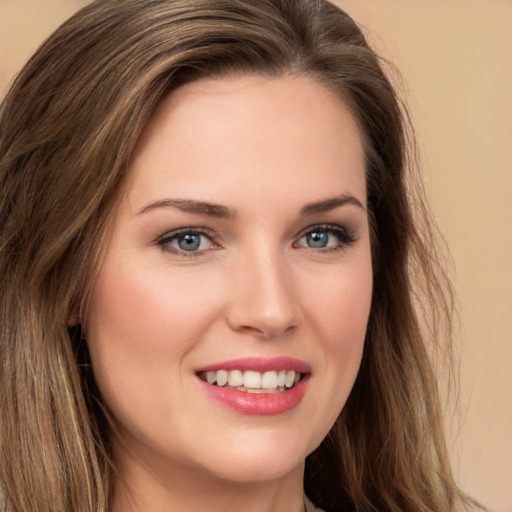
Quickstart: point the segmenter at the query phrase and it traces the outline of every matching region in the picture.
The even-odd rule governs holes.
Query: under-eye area
[[[204,371],[198,373],[199,378],[205,382],[214,386],[230,388],[249,393],[277,393],[287,391],[309,376],[309,374],[300,372],[293,370],[280,370],[261,372],[250,370],[236,370],[230,370]]]

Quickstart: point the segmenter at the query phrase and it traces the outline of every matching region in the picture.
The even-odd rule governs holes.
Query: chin
[[[296,453],[293,459],[286,459],[280,454],[278,459],[275,457],[267,457],[264,459],[260,457],[255,457],[241,461],[239,457],[234,462],[227,462],[216,466],[212,474],[221,479],[242,484],[247,483],[254,483],[280,480],[297,471],[303,472],[305,456],[298,459]]]
[[[209,451],[209,456],[203,467],[208,466],[212,469],[208,472],[222,479],[240,483],[261,482],[281,479],[296,471],[303,471],[305,458],[320,443],[321,439],[316,443],[308,443],[288,435],[287,439],[280,436],[272,438],[261,436],[256,436],[250,441],[246,441],[241,444],[234,443],[220,451],[214,449]]]

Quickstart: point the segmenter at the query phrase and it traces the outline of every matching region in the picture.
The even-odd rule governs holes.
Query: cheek
[[[203,322],[209,315],[213,306],[208,298],[213,287],[213,283],[199,285],[200,279],[191,273],[182,276],[168,272],[161,268],[151,268],[136,264],[122,268],[111,265],[106,261],[103,266],[92,295],[88,318],[88,331],[93,337],[113,346],[131,347],[149,356],[172,345],[174,354],[187,350],[191,334],[204,327]]]
[[[338,272],[334,273],[331,279],[323,281],[323,286],[311,300],[312,308],[311,318],[315,320],[310,323],[319,334],[321,348],[323,352],[318,373],[321,380],[322,390],[315,406],[325,411],[323,426],[323,436],[328,431],[345,405],[358,373],[362,356],[372,296],[372,271],[369,257],[360,259],[357,264],[347,266]]]
[[[95,376],[101,391],[111,407],[115,401],[119,406],[128,397],[132,404],[139,401],[146,411],[150,411],[149,402],[155,400],[155,411],[158,399],[178,394],[181,384],[180,375],[188,371],[183,362],[187,352],[191,350],[211,323],[215,308],[213,297],[215,293],[215,283],[211,281],[199,287],[200,276],[173,274],[158,266],[149,267],[136,261],[132,264],[125,263],[131,259],[126,258],[122,266],[110,262],[107,257],[103,264],[92,293],[86,325],[86,333]]]
[[[316,327],[323,333],[323,337],[329,351],[338,352],[350,351],[353,347],[357,352],[361,350],[364,341],[371,304],[372,294],[372,268],[368,250],[363,255],[338,270],[331,272],[331,277],[322,279],[322,285],[311,299],[312,308],[314,308],[316,320]],[[314,283],[309,283],[309,289],[313,289]]]

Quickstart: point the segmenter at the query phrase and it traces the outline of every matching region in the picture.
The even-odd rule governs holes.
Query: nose
[[[274,339],[298,326],[300,319],[300,311],[297,284],[292,270],[286,262],[285,257],[277,253],[271,254],[263,250],[262,253],[242,256],[236,267],[236,271],[230,276],[232,293],[228,307],[227,316],[227,321],[232,330],[266,339]]]

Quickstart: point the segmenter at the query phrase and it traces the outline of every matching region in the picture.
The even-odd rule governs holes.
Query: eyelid
[[[316,230],[320,230],[329,231],[329,230],[355,236],[355,230],[350,229],[341,225],[332,223],[316,223],[308,226],[300,231],[296,236],[297,239],[299,239],[312,231]]]
[[[358,238],[356,230],[345,227],[337,224],[323,223],[311,225],[303,229],[297,236],[293,245],[296,246],[302,238],[308,234],[317,230],[319,231],[332,232],[340,238],[340,243],[336,247],[324,248],[320,249],[304,247],[306,249],[310,249],[316,252],[327,252],[331,250],[338,250],[343,249],[348,246],[357,241]]]
[[[174,238],[180,235],[191,234],[198,234],[203,235],[211,239],[215,237],[215,235],[213,231],[207,228],[191,226],[174,229],[167,231],[156,238],[156,242],[161,242],[171,238]]]
[[[173,230],[167,231],[155,239],[154,244],[159,247],[163,251],[176,255],[190,258],[199,256],[208,250],[211,250],[212,248],[193,251],[187,251],[174,248],[169,245],[171,241],[180,237],[180,235],[186,235],[188,234],[204,236],[214,245],[218,246],[216,240],[217,236],[214,231],[204,227],[187,226],[187,227],[178,228]]]

